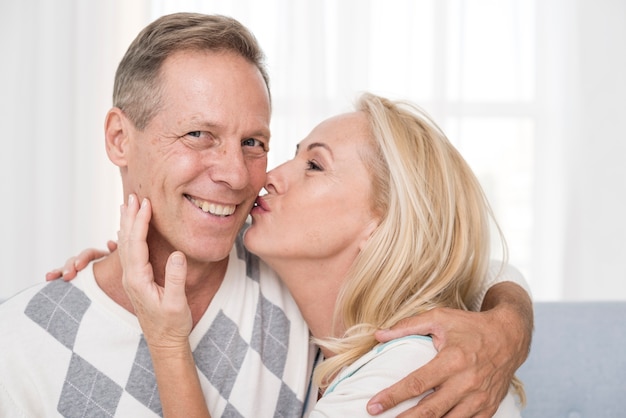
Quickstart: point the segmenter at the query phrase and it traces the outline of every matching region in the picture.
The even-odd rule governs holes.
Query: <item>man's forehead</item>
[[[258,69],[246,61],[242,64],[243,57],[233,54],[212,53],[208,55],[202,51],[188,53],[180,52],[170,57],[171,61],[164,63],[161,86],[162,110],[178,114],[177,124],[192,124],[222,131],[236,128],[269,139],[271,110],[266,85]],[[202,62],[205,57],[209,57],[210,62]],[[214,56],[219,57],[219,61],[213,60]]]

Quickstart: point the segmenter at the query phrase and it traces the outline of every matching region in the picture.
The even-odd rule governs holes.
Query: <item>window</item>
[[[291,157],[298,142],[323,118],[348,109],[359,91],[367,90],[394,98],[406,98],[420,105],[438,122],[478,175],[491,203],[508,243],[511,262],[528,277],[530,258],[530,238],[532,227],[532,181],[534,124],[534,2],[523,0],[437,0],[371,1],[265,2],[261,8],[253,1],[214,1],[209,4],[205,2],[154,0],[153,17],[182,9],[210,13],[220,13],[234,16],[253,31],[267,54],[274,104],[270,166],[276,165]]]

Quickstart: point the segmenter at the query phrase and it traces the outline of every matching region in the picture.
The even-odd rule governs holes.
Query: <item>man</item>
[[[150,259],[156,282],[163,286],[165,261],[175,249],[187,256],[187,295],[194,327],[190,338],[206,401],[213,416],[300,416],[306,408],[312,362],[308,331],[292,299],[275,275],[243,248],[237,236],[265,180],[271,107],[267,76],[262,62],[263,56],[253,36],[237,22],[228,18],[195,14],[179,14],[162,17],[143,30],[131,44],[116,73],[113,106],[105,120],[106,149],[110,160],[120,168],[124,194],[150,198],[153,216],[148,235]],[[162,414],[149,353],[130,303],[121,285],[122,272],[117,254],[112,253],[71,283],[60,281],[30,288],[0,306],[0,416],[49,416],[53,410],[64,416],[150,416]],[[441,316],[461,313],[434,312],[429,321],[418,320],[415,331],[431,333],[442,339],[441,354],[445,365],[435,363],[372,403],[373,412],[435,386],[442,388],[415,411],[440,416],[450,410],[465,414],[489,413],[491,405],[496,405],[514,370],[523,362],[530,338],[531,315],[520,315],[513,310],[529,308],[528,298],[516,285],[503,282],[490,291],[482,308],[495,308],[469,322],[481,318],[480,327],[493,321],[496,325],[477,335],[490,338],[502,348],[500,356],[470,364],[461,356],[476,357],[458,348],[476,328],[461,336],[455,329],[440,333]],[[497,385],[471,384],[494,372]],[[488,357],[494,353],[480,344],[476,352]],[[443,367],[444,374],[433,371]]]

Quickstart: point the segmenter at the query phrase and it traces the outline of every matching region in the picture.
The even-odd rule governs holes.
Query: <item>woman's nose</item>
[[[284,193],[287,188],[287,183],[288,185],[286,174],[289,162],[286,162],[275,168],[271,170],[267,173],[266,180],[265,188],[269,194],[279,194]]]

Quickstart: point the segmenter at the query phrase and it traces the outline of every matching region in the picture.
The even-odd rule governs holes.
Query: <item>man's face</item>
[[[190,260],[202,263],[220,261],[226,257],[258,194],[265,181],[269,140],[270,104],[267,90],[259,70],[243,58],[232,53],[186,51],[177,53],[166,59],[161,70],[162,107],[142,132],[133,129],[128,142],[127,167],[122,169],[126,193],[135,192],[140,199],[147,196],[152,202],[153,214],[149,236],[151,252],[161,249],[168,253],[175,249],[183,251]]]

